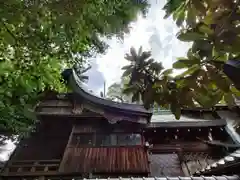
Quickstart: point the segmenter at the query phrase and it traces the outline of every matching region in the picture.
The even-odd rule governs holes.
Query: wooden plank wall
[[[150,171],[149,166],[147,152],[143,146],[119,147],[82,147],[78,144],[74,145],[71,143],[74,134],[78,133],[82,133],[82,128],[73,127],[62,161],[59,170],[60,172],[69,173],[75,172],[76,173],[93,173],[91,172],[100,173],[146,173],[146,174]],[[90,128],[87,128],[83,130],[88,132],[94,130]]]
[[[137,147],[108,147],[106,148],[67,148],[60,166],[60,172],[69,173],[69,172],[82,173],[148,173],[149,171],[148,160],[147,155],[142,147],[135,148]]]

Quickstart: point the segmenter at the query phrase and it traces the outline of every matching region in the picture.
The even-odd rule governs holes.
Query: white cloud
[[[111,38],[113,39],[106,41],[109,43],[110,47],[105,55],[98,56],[96,59],[98,66],[99,71],[102,72],[106,81],[106,85],[108,86],[115,82],[120,80],[121,74],[122,74],[121,67],[127,64],[127,62],[124,58],[125,53],[127,53],[132,46],[138,49],[141,46],[143,46],[143,50],[147,50],[151,49],[153,57],[157,60],[162,62],[166,68],[171,68],[172,63],[175,61],[176,57],[185,56],[187,49],[188,51],[189,46],[188,44],[181,42],[176,38],[176,33],[179,31],[175,24],[171,18],[163,19],[165,13],[162,9],[165,1],[150,0],[151,6],[148,14],[146,18],[139,16],[136,22],[135,22],[130,25],[132,28],[129,34],[125,36],[124,41],[120,41],[116,38]]]

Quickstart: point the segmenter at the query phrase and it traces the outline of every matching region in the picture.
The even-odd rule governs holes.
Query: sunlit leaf
[[[162,74],[166,76],[167,76],[173,73],[173,69],[167,69],[163,71]]]
[[[195,8],[200,12],[201,12],[202,15],[205,15],[206,13],[206,7],[204,5],[204,1],[198,0],[194,0],[192,1]]]
[[[168,0],[167,4],[162,8],[166,11],[166,16],[165,14],[164,18],[168,18],[174,11],[175,10],[180,6],[181,6],[181,3],[183,3],[182,0]]]
[[[179,105],[175,103],[171,103],[170,108],[172,112],[175,116],[176,119],[179,120],[181,116],[181,109]]]
[[[133,70],[129,68],[130,69],[126,69],[122,75],[122,77],[125,77],[130,75],[133,71]]]
[[[188,42],[198,40],[204,39],[205,38],[204,34],[203,34],[196,32],[187,32],[183,33],[183,32],[179,34],[178,34],[177,38],[182,41]]]
[[[210,27],[205,24],[200,24],[202,25],[198,26],[199,31],[203,33],[205,33],[209,35],[212,35],[214,32]]]
[[[232,107],[236,105],[235,100],[235,98],[234,98],[232,93],[230,92],[224,95],[224,101],[229,105],[227,106]]]
[[[198,59],[194,60],[196,59],[193,60],[185,59],[180,59],[178,60],[173,64],[173,68],[177,69],[181,69],[191,67],[194,65],[198,65],[200,63]]]
[[[125,65],[127,66],[124,66],[120,69],[124,70],[127,70],[133,67],[132,65]]]
[[[196,13],[197,13],[194,7],[190,6],[188,9],[187,14],[187,21],[186,19],[187,23],[188,24],[191,26],[194,26],[196,23]]]

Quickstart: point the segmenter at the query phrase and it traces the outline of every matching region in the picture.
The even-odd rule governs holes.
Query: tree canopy
[[[122,77],[120,82],[116,82],[109,86],[107,90],[107,93],[106,98],[114,101],[120,102],[131,103],[132,101],[132,94],[126,94],[123,92],[129,81],[129,77],[125,77],[127,76],[123,77]]]
[[[161,85],[162,78],[154,72],[147,72],[147,75],[138,78],[138,86],[142,86],[142,94],[148,93],[147,98],[142,97],[143,102],[147,108],[156,103],[160,106],[170,105],[172,111],[179,120],[182,107],[194,107],[197,105],[210,108],[222,100],[227,103],[231,107],[235,105],[234,96],[240,96],[240,91],[236,89],[232,82],[223,72],[223,65],[227,60],[232,59],[239,60],[240,54],[240,33],[239,29],[240,21],[240,8],[239,1],[232,0],[228,1],[220,0],[213,1],[205,0],[168,0],[164,8],[166,14],[165,18],[172,17],[180,30],[176,37],[183,42],[192,42],[192,45],[188,52],[186,57],[179,57],[173,65],[173,69],[185,69],[183,73],[173,78],[168,74],[166,77],[165,86]],[[135,80],[135,71],[130,73],[131,79]],[[147,77],[155,77],[155,80],[153,80]],[[128,87],[132,86],[131,80]],[[152,60],[152,64],[157,63]],[[170,69],[165,72],[173,71]],[[150,66],[146,64],[145,67]]]
[[[21,134],[28,131],[35,121],[31,115],[31,110],[42,92],[46,90],[64,91],[66,90],[61,80],[61,71],[66,67],[71,67],[75,64],[77,64],[76,68],[80,68],[79,73],[87,57],[94,55],[96,53],[103,53],[106,48],[106,44],[100,38],[104,36],[110,37],[113,35],[121,36],[123,32],[127,31],[129,22],[135,19],[139,11],[145,12],[147,7],[146,1],[129,0],[121,1],[109,1],[91,0],[81,1],[77,0],[65,1],[54,0],[50,1],[45,0],[39,1],[30,0],[26,1],[12,0],[0,2],[0,82],[1,86],[0,91],[0,129],[11,134]]]

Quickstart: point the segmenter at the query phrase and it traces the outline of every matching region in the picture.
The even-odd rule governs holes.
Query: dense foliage
[[[81,68],[85,61],[85,57],[88,57],[97,53],[103,53],[106,48],[106,44],[101,41],[101,37],[105,36],[109,37],[113,35],[121,36],[123,32],[127,30],[129,22],[135,19],[139,10],[145,11],[147,6],[146,1],[137,1],[129,0],[121,1],[111,0],[107,1],[95,0],[87,0],[83,1],[75,0],[66,1],[62,0],[40,0],[42,1],[28,0],[22,1],[16,0],[0,1],[0,85],[0,129],[11,134],[20,134],[29,130],[35,121],[32,115],[31,110],[42,92],[48,90],[64,91],[65,88],[61,80],[60,74],[63,68],[75,65],[76,68]]]
[[[131,71],[131,80],[136,82],[141,91],[143,102],[147,108],[156,103],[162,106],[170,105],[171,109],[178,120],[182,107],[192,107],[199,105],[210,108],[222,100],[231,106],[235,106],[234,96],[240,96],[240,91],[236,89],[231,81],[223,72],[223,64],[229,59],[234,59],[239,60],[240,56],[240,10],[239,0],[217,0],[213,1],[205,0],[169,0],[164,7],[166,14],[165,18],[172,17],[180,28],[180,32],[177,34],[177,38],[182,41],[188,42],[192,42],[192,47],[188,50],[187,57],[180,57],[173,65],[173,69],[185,69],[184,73],[172,79],[168,74],[165,78],[165,88],[162,82],[164,78],[160,77],[158,73],[144,70],[146,68],[150,67],[148,61],[140,67],[132,72],[129,67],[124,67],[126,70],[124,74]],[[139,76],[136,81],[136,74],[140,71],[146,74]],[[133,84],[130,80],[129,86],[130,88]],[[154,61],[150,62],[157,68]],[[137,92],[140,90],[132,90],[132,92]],[[132,54],[132,57],[136,56]],[[144,94],[148,94],[146,97]],[[171,70],[166,71],[170,72]]]
[[[126,58],[130,63],[130,65],[124,66],[122,69],[124,70],[123,77],[127,76],[131,77],[130,78],[127,84],[124,88],[122,92],[124,94],[132,95],[132,102],[137,102],[141,101],[147,109],[152,107],[156,102],[160,107],[168,108],[170,103],[172,111],[177,112],[174,110],[176,102],[178,102],[180,98],[176,98],[176,95],[173,90],[175,85],[172,82],[173,78],[171,77],[172,71],[171,69],[164,70],[163,66],[160,62],[156,62],[151,56],[151,51],[142,51],[142,48],[139,49],[137,54],[136,49],[132,48],[130,50],[130,54],[126,54]],[[178,112],[178,116],[180,115]]]
[[[219,102],[222,98],[230,105],[234,105],[234,100],[233,95],[239,96],[240,92],[233,86],[232,83],[223,72],[223,64],[229,59],[239,59],[240,47],[239,29],[240,21],[239,15],[240,11],[239,1],[224,1],[220,0],[216,1],[209,1],[205,0],[199,1],[195,0],[187,1],[183,1],[169,1],[164,8],[166,11],[167,15],[172,14],[174,19],[176,20],[176,24],[181,27],[181,30],[177,36],[179,40],[193,43],[191,48],[188,51],[187,57],[179,58],[176,63],[174,63],[173,68],[179,69],[184,68],[188,69],[181,75],[177,81],[177,83],[180,87],[184,87],[183,83],[189,86],[191,91],[197,93],[196,95],[189,94],[189,97],[193,97],[201,106],[212,106]]]
[[[116,82],[109,86],[107,90],[106,98],[111,100],[113,101],[129,103],[132,103],[132,94],[126,94],[123,92],[126,87],[128,87],[129,77],[125,76],[126,77],[122,77],[120,82]]]

